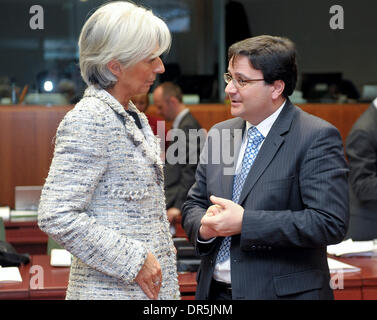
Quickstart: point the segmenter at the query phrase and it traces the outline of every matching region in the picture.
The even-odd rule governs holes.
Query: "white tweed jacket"
[[[73,256],[66,299],[149,299],[134,280],[145,260],[148,251],[152,252],[160,263],[162,270],[162,285],[158,299],[180,299],[175,254],[165,210],[165,199],[163,185],[163,171],[158,140],[153,134],[146,117],[130,102],[129,110],[137,113],[142,123],[142,131],[137,127],[133,118],[127,113],[119,102],[105,91],[91,86],[85,92],[83,99],[64,117],[57,130],[54,155],[48,176],[42,192],[38,213],[38,221],[40,228],[70,252]]]

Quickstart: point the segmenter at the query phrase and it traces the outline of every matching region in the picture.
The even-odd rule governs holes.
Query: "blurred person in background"
[[[172,141],[168,141],[169,146],[166,152],[165,177],[165,188],[167,215],[170,222],[173,223],[176,218],[181,216],[181,208],[186,198],[188,191],[195,181],[195,173],[201,149],[200,141],[193,134],[190,138],[189,130],[197,130],[198,133],[201,128],[200,125],[183,102],[183,97],[181,88],[177,85],[171,82],[165,82],[156,87],[153,93],[154,103],[162,117],[168,121],[172,121],[172,130],[168,132],[168,136],[172,137]],[[175,135],[175,131],[181,131],[185,138],[183,151],[185,155],[178,155],[177,152],[181,151],[179,147],[179,134]],[[176,148],[169,158],[169,147]],[[190,163],[190,157],[198,160],[194,163]],[[182,161],[177,162],[173,161],[179,156]]]
[[[365,112],[359,118],[353,126],[346,140],[346,153],[348,160],[350,171],[349,179],[350,187],[350,222],[347,237],[351,238],[356,241],[364,241],[377,239],[377,97]]]

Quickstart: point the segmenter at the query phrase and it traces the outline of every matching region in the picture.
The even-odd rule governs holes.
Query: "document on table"
[[[60,267],[67,267],[71,265],[71,253],[68,251],[64,249],[52,249],[51,252],[50,264],[51,266]]]
[[[354,241],[351,239],[347,240],[342,242],[338,244],[334,245],[327,246],[327,253],[337,256],[349,257],[350,256],[377,256],[377,240],[363,241]]]
[[[36,210],[11,210],[10,213],[10,220],[13,222],[36,221],[37,221],[38,213]]]
[[[0,267],[0,284],[3,283],[13,283],[22,282],[22,278],[20,273],[18,267]]]
[[[330,271],[330,273],[343,272],[359,272],[361,269],[355,266],[344,263],[331,258],[327,258]]]
[[[2,218],[4,222],[5,221],[9,220],[10,216],[10,207],[0,207],[0,218]]]

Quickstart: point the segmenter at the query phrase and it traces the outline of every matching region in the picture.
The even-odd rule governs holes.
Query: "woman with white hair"
[[[158,74],[164,72],[164,66],[159,56],[170,48],[171,36],[166,24],[149,10],[127,2],[112,2],[101,7],[88,19],[83,27],[79,40],[81,74],[88,86],[82,99],[63,119],[57,131],[54,157],[42,192],[38,215],[38,226],[73,255],[66,299],[179,299],[175,251],[166,216],[162,165],[159,144],[151,129],[145,116],[131,103],[130,96],[147,92]]]

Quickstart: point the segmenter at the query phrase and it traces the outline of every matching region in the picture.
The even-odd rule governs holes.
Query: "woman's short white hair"
[[[116,60],[126,67],[131,66],[144,59],[153,55],[153,57],[159,56],[170,48],[171,40],[171,34],[165,22],[153,14],[152,11],[125,1],[107,3],[96,10],[86,22],[83,27],[79,38],[80,66],[82,76],[87,85],[97,85],[103,88],[110,88],[116,83],[117,79],[108,69],[106,64],[112,60]]]

